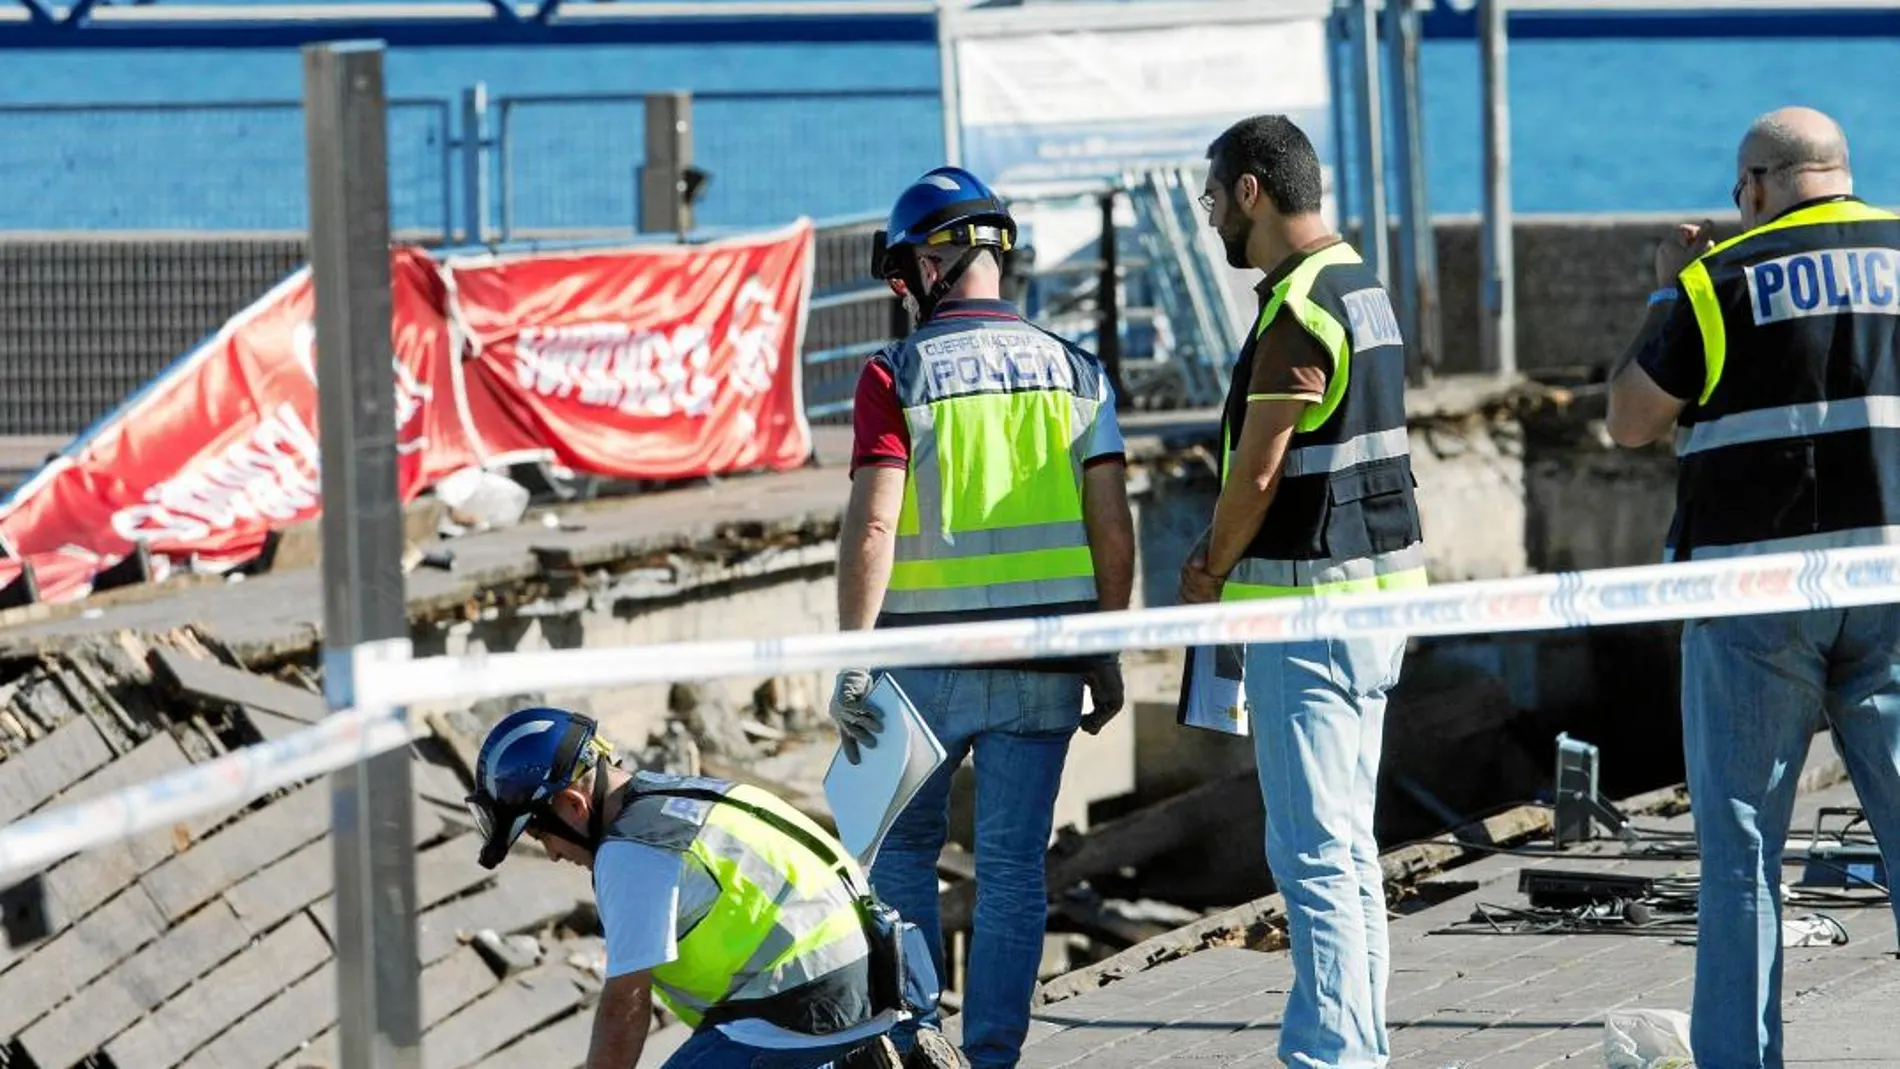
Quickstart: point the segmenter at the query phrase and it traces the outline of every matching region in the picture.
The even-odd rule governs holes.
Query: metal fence
[[[301,101],[232,101],[184,104],[0,104],[0,231],[139,230],[304,230],[308,224],[304,120]],[[443,234],[449,225],[452,193],[450,105],[441,99],[397,99],[390,101],[388,133],[392,227],[406,233]]]
[[[692,100],[694,163],[714,176],[694,211],[699,223],[716,226],[771,226],[799,213],[821,218],[859,212],[885,201],[918,171],[940,160],[943,150],[940,98],[936,90],[812,90],[782,93],[734,92],[695,93]],[[500,238],[632,227],[638,212],[638,173],[644,159],[644,94],[510,95],[492,101],[495,198],[498,210],[485,219]]]
[[[308,218],[302,102],[238,101],[182,104],[0,104],[0,436],[79,434],[304,261]],[[814,422],[847,420],[859,359],[892,335],[896,301],[865,272],[875,220],[861,215],[943,154],[941,112],[935,89],[706,93],[694,99],[695,163],[714,177],[694,212],[703,228],[779,225],[798,215],[841,220],[821,224],[806,346],[805,395]],[[465,244],[470,206],[483,217],[482,240],[632,235],[637,217],[638,169],[645,156],[643,94],[500,97],[487,103],[477,88],[461,99],[396,99],[390,105],[388,143],[392,223],[400,238],[428,245]]]
[[[265,100],[194,103],[0,105],[0,231],[304,231],[308,222],[302,102]],[[472,107],[486,96],[473,87],[462,99],[392,99],[388,134],[392,227],[404,237],[429,243],[582,233],[632,233],[637,218],[638,170],[645,157],[642,93],[506,96]],[[693,104],[695,164],[714,176],[695,212],[700,225],[722,227],[776,225],[801,214],[821,219],[865,211],[943,155],[942,104],[936,89],[877,89],[698,93]],[[466,233],[471,204],[482,218],[482,234]]]
[[[91,425],[305,261],[304,239],[285,236],[104,237],[66,234],[0,239],[0,436],[74,435]],[[866,277],[871,232],[879,221],[866,218],[824,223],[816,239],[813,299],[806,330],[804,392],[810,417],[819,423],[847,420],[860,357],[891,336],[895,303],[888,290]]]

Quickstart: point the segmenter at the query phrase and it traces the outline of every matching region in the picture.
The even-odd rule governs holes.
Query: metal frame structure
[[[0,0],[0,48],[233,48],[294,47],[323,41],[377,39],[389,47],[523,46],[572,44],[769,43],[790,41],[938,43],[1007,24],[1013,29],[1045,19],[1059,25],[1109,25],[1143,17],[1133,5],[1111,2],[999,5],[973,9],[962,0],[618,0],[571,6],[559,0],[447,0],[440,3],[391,0],[359,4],[153,2],[128,6],[96,0]],[[1900,36],[1900,7],[1889,0],[1820,0],[1800,6],[1768,6],[1741,0],[1519,0],[1511,5],[1508,32],[1517,38],[1712,38]],[[1482,22],[1470,0],[1427,0],[1421,29],[1425,39],[1478,39]],[[1252,9],[1249,18],[1313,6],[1313,0],[1181,0],[1177,16],[1203,22],[1227,9]],[[944,91],[954,100],[954,70],[945,70]],[[945,130],[954,159],[956,132]]]
[[[683,0],[612,0],[569,7],[562,0],[351,4],[177,4],[161,2],[131,6],[101,5],[95,0],[80,0],[60,8],[41,0],[15,0],[0,10],[0,49],[49,48],[239,48],[297,47],[318,42],[375,38],[389,47],[522,46],[577,44],[676,44],[822,42],[929,43],[938,40],[938,5],[931,0],[722,0],[712,3]]]
[[[1509,36],[1520,39],[1745,38],[1900,37],[1900,4],[1890,0],[1820,0],[1798,5],[1790,0],[1511,0],[1507,23]],[[1458,5],[1437,0],[1424,20],[1424,36],[1429,39],[1481,39],[1484,20],[1482,5],[1466,0]]]

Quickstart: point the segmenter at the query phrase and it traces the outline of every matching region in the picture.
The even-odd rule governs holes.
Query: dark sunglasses
[[[1759,178],[1767,173],[1768,168],[1762,167],[1751,167],[1735,182],[1730,197],[1739,211],[1741,207],[1740,199],[1746,184],[1747,176],[1752,175]]]

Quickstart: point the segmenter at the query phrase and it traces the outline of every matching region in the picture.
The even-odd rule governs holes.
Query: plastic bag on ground
[[[475,467],[468,467],[457,471],[439,481],[434,488],[435,495],[452,511],[438,526],[438,533],[446,537],[511,526],[521,519],[529,503],[529,491],[505,475]]]
[[[1670,1010],[1631,1009],[1610,1012],[1606,1016],[1604,1032],[1604,1050],[1607,1069],[1693,1069],[1690,1041],[1690,1018],[1685,1012]]]

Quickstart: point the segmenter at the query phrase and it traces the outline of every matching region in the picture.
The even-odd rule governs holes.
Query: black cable
[[[1829,860],[1815,857],[1810,854],[1801,858],[1791,858],[1784,855],[1783,864],[1787,865],[1799,861],[1819,865],[1837,872],[1850,881],[1880,892],[1883,897],[1891,898],[1891,892],[1887,885],[1855,874],[1845,867]]]
[[[1467,921],[1433,930],[1430,934],[1544,935],[1552,934],[1606,934],[1645,937],[1678,937],[1685,928],[1693,929],[1694,918],[1655,918],[1639,908],[1641,901],[1612,900],[1568,909],[1504,906],[1492,903],[1478,903],[1472,915]]]

